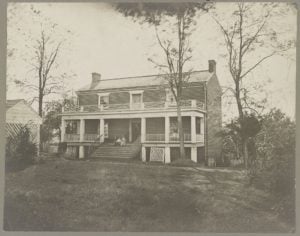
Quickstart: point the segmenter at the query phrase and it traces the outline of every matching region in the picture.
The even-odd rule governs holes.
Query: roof
[[[163,78],[164,74],[161,74],[157,75],[149,75],[145,76],[129,77],[121,78],[103,79],[91,88],[91,83],[78,90],[79,91],[100,90],[110,89],[125,88],[135,87],[154,86],[166,84],[166,80]],[[195,71],[191,72],[189,80],[189,82],[205,82],[209,80],[212,76],[215,73],[211,73],[207,70],[203,71]]]
[[[24,99],[16,99],[14,100],[6,100],[6,110],[7,110],[12,107],[16,105],[18,103],[22,101],[26,102],[25,101]]]

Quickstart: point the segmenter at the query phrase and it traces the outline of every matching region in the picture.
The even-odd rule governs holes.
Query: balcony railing
[[[179,134],[177,133],[174,133],[170,134],[169,140],[172,142],[178,142],[179,140]],[[185,133],[184,134],[184,141],[191,141],[191,134]]]
[[[196,141],[199,142],[204,142],[204,135],[202,134],[196,134]]]
[[[137,110],[143,110],[164,109],[175,109],[177,106],[177,104],[173,102],[157,101],[159,102],[153,102],[135,103],[129,104],[131,103],[116,104],[94,105],[75,106],[71,107],[65,107],[62,112],[91,112],[112,111],[116,111]],[[183,109],[190,109],[194,108],[195,109],[204,110],[205,108],[204,103],[201,102],[197,100],[184,100],[180,102]]]

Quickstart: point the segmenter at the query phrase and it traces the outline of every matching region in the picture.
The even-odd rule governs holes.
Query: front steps
[[[132,144],[127,144],[124,146],[117,146],[110,144],[103,144],[96,149],[90,156],[91,159],[129,159],[134,158],[138,156],[141,150],[141,144],[139,143],[130,143]]]

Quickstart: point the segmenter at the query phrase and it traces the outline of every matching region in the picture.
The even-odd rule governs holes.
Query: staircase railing
[[[91,155],[101,144],[100,142],[101,138],[101,137],[105,136],[102,134],[101,135],[97,135],[97,137],[92,140],[90,140],[94,143],[98,143],[98,145],[89,145],[88,147],[88,151],[87,155],[88,159]]]

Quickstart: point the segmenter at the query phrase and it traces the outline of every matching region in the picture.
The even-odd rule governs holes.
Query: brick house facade
[[[67,151],[76,155],[80,158],[86,157],[92,145],[101,153],[101,147],[119,137],[125,137],[128,143],[134,143],[139,145],[141,161],[155,160],[154,153],[159,153],[159,160],[168,163],[174,160],[178,156],[179,142],[177,127],[177,118],[176,105],[166,82],[162,75],[157,75],[108,79],[101,79],[101,74],[93,73],[91,83],[76,92],[78,100],[78,106],[70,109],[64,109],[62,113],[62,135],[61,140],[67,143]],[[215,160],[221,156],[221,140],[216,134],[221,130],[221,90],[216,73],[216,64],[214,60],[209,60],[209,70],[195,71],[190,74],[188,85],[183,90],[183,101],[182,110],[184,137],[187,157],[196,162],[208,163],[208,160]]]

